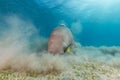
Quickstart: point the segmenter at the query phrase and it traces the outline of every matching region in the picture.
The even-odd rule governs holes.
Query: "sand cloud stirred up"
[[[58,78],[63,79],[61,78],[70,79],[74,79],[78,80],[82,79],[86,79],[87,77],[81,75],[85,74],[87,76],[90,70],[93,71],[91,74],[98,73],[93,76],[97,76],[94,80],[98,78],[100,78],[103,80],[110,77],[111,79],[112,80],[117,77],[118,79],[120,73],[115,69],[113,68],[115,67],[119,68],[120,66],[119,58],[120,56],[120,47],[115,46],[113,47],[104,47],[106,46],[99,47],[95,47],[91,46],[85,47],[76,42],[75,46],[73,46],[70,54],[58,55],[54,55],[50,54],[46,51],[47,45],[46,47],[47,41],[47,39],[43,37],[38,34],[38,30],[36,28],[30,21],[19,18],[21,17],[15,16],[7,16],[3,18],[3,23],[1,23],[2,27],[6,27],[3,29],[1,27],[0,40],[0,71],[7,71],[11,70],[14,72],[26,73],[31,74],[44,75],[51,74],[51,73],[56,75],[54,79]],[[99,69],[100,67],[100,70],[106,72],[106,74],[101,74],[100,75]],[[48,79],[48,75],[47,77],[42,76],[41,78],[44,77],[44,79]],[[94,66],[96,68],[92,70],[91,70]],[[108,76],[107,74],[108,72],[109,74]],[[77,76],[78,74],[79,76],[79,77]],[[105,77],[104,79],[102,78]]]
[[[46,50],[45,52],[47,46],[44,44],[47,44],[47,39],[43,38],[44,37],[39,37],[38,34],[37,30],[34,25],[29,22],[25,21],[20,18],[16,16],[9,16],[4,18],[8,29],[4,29],[7,31],[3,34],[5,35],[1,35],[2,37],[0,41],[0,69],[10,69],[20,71],[27,72],[44,73],[48,73],[52,71],[59,71],[63,70],[66,64],[67,63],[63,64],[61,63],[64,62],[58,55],[54,56],[49,54],[48,55]],[[34,38],[32,42],[31,39],[33,38]]]

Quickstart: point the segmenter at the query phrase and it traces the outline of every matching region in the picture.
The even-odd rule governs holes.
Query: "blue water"
[[[4,25],[6,25],[1,22],[3,21],[2,17],[8,15],[16,15],[21,17],[32,22],[39,31],[39,35],[41,35],[48,38],[48,37],[53,29],[58,25],[61,23],[64,23],[72,30],[75,40],[79,42],[84,46],[91,46],[89,45],[96,46],[104,46],[102,45],[109,46],[120,46],[120,5],[120,0],[0,0],[0,22]],[[4,30],[4,28],[0,26],[0,30]],[[72,24],[76,24],[75,27],[71,27],[75,25]]]

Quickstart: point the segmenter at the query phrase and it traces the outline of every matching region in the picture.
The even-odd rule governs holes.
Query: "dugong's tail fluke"
[[[66,25],[65,24],[61,24],[58,26],[62,27],[66,27]]]

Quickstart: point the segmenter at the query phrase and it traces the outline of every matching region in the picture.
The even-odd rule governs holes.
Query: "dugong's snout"
[[[53,54],[58,53],[62,53],[61,50],[62,52],[62,47],[63,47],[62,42],[61,38],[62,40],[61,36],[53,36],[53,34],[48,43],[48,52],[51,53],[55,53]]]

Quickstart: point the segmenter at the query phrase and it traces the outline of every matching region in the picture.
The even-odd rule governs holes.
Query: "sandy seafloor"
[[[100,49],[102,49],[102,47],[97,49],[94,47],[85,48],[85,47],[82,48],[78,47],[80,48],[75,48],[73,49],[77,52],[75,54],[69,53],[71,54],[59,55],[52,55],[46,52],[40,53],[41,55],[34,53],[30,54],[10,54],[13,56],[9,56],[4,59],[4,61],[1,61],[0,72],[0,80],[120,80],[120,67],[119,58],[117,54],[113,57],[112,55],[107,54],[107,57],[103,56]],[[88,53],[94,53],[92,56]],[[99,57],[96,57],[97,56]]]
[[[71,53],[66,53],[62,55],[54,55],[50,54],[46,51],[47,45],[46,47],[47,41],[49,39],[39,36],[37,36],[37,30],[31,23],[27,22],[24,21],[15,16],[11,16],[13,17],[7,17],[6,24],[8,25],[1,25],[4,26],[10,25],[10,29],[8,30],[4,30],[0,39],[0,80],[120,80],[120,47],[118,46],[110,46],[112,47],[103,46],[99,47],[87,46],[86,47],[77,42],[75,44],[72,48]],[[31,36],[34,36],[34,38],[31,42]]]

